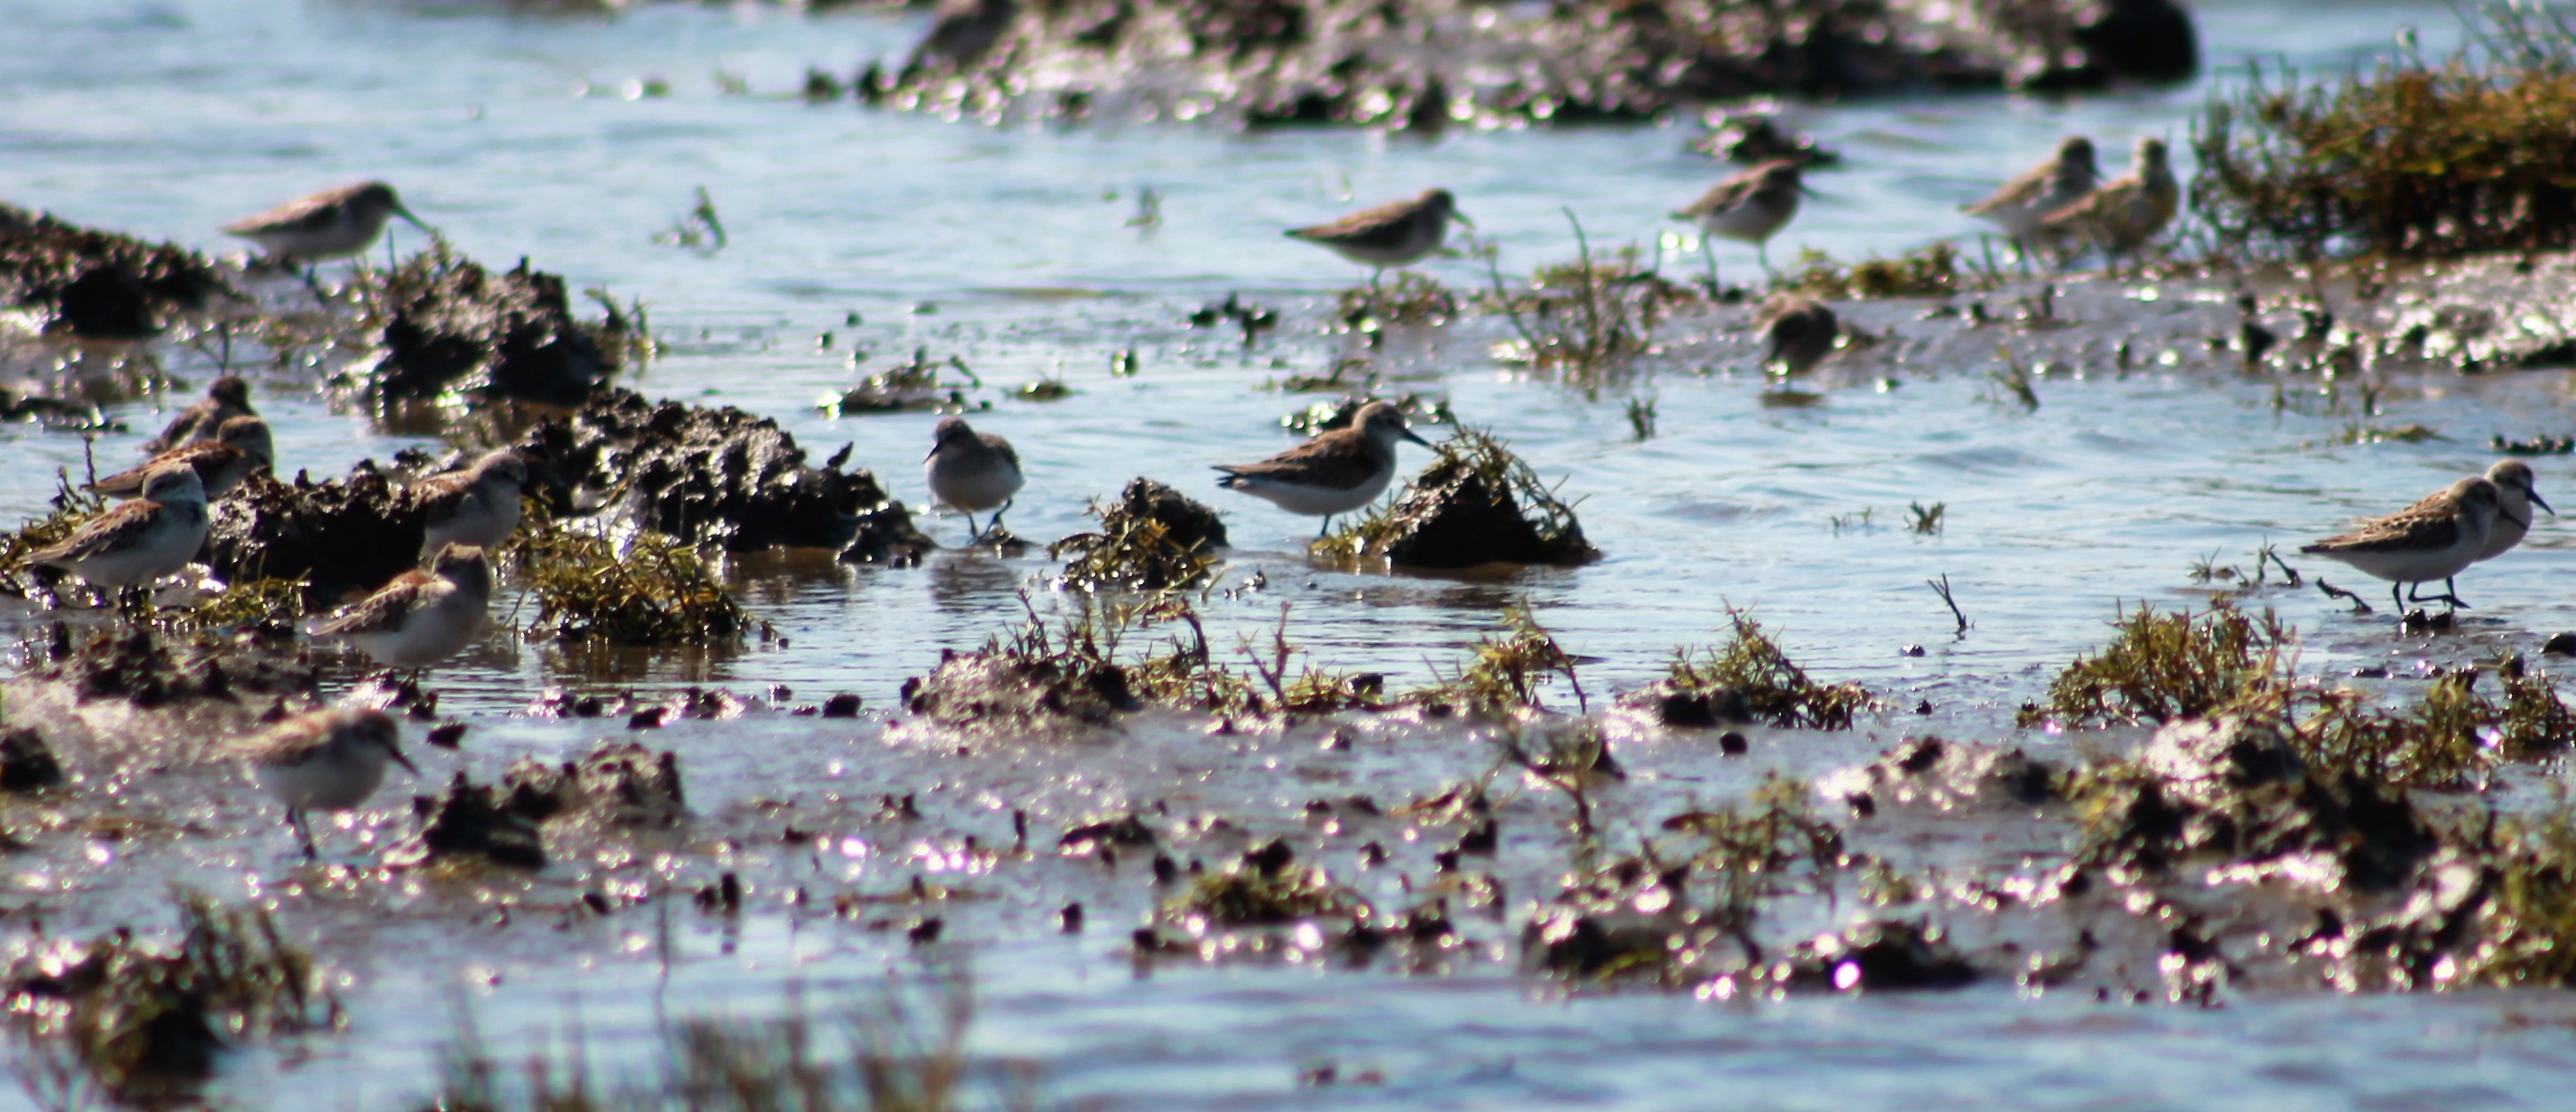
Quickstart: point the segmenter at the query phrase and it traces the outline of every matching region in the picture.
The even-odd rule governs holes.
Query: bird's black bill
[[[392,208],[394,214],[424,231],[435,231],[423,221],[405,207],[398,204]]]
[[[400,750],[389,750],[389,757],[415,776],[420,774],[418,769]]]
[[[1450,218],[1471,229],[1478,227],[1466,214],[1453,210],[1449,214]]]
[[[2529,500],[2536,505],[2553,516],[2556,516],[2553,508],[2534,491],[2528,493]]]
[[[1402,434],[1405,439],[1424,446],[1433,446],[1430,442],[1408,428],[1403,430]]]

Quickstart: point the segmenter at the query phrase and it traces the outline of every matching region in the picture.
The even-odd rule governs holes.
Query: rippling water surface
[[[1728,605],[1753,609],[1813,671],[1934,706],[1881,721],[1829,753],[1856,760],[1909,729],[1994,738],[2069,654],[2098,644],[2118,604],[2195,600],[2186,564],[2316,535],[2484,466],[2487,438],[2576,427],[2566,376],[2553,372],[2393,383],[2381,422],[2438,429],[2423,443],[2333,444],[2351,417],[2273,401],[2202,350],[2120,375],[2098,366],[2044,380],[2037,412],[2000,399],[1984,364],[1879,366],[1810,409],[1766,408],[1743,339],[1683,318],[1649,371],[1592,397],[1524,377],[1487,356],[1491,324],[1391,342],[1390,386],[1443,395],[1573,495],[1602,563],[1493,581],[1347,574],[1307,566],[1309,522],[1213,489],[1207,465],[1257,458],[1291,443],[1277,419],[1309,401],[1264,383],[1328,367],[1350,344],[1323,327],[1351,269],[1277,231],[1436,183],[1453,189],[1513,272],[1572,256],[1569,208],[1598,245],[1637,241],[1696,274],[1663,218],[1726,170],[1684,149],[1694,126],[1455,134],[1433,143],[1338,131],[1235,132],[1207,125],[981,126],[796,98],[807,65],[843,72],[909,48],[925,16],[666,4],[605,17],[528,14],[497,6],[338,2],[0,3],[0,197],[81,222],[228,251],[219,224],[318,187],[381,176],[470,257],[535,265],[645,301],[670,351],[633,384],[648,393],[774,415],[818,456],[842,444],[915,506],[932,416],[829,417],[814,403],[917,347],[964,358],[984,381],[978,426],[1013,438],[1030,471],[1009,524],[1031,539],[1079,530],[1084,504],[1145,473],[1218,505],[1234,538],[1226,583],[1264,571],[1268,589],[1208,602],[1224,643],[1293,605],[1292,633],[1324,663],[1423,681],[1523,600],[1612,689],[1652,678],[1673,646],[1712,640]],[[1032,906],[969,944],[984,988],[978,1050],[1036,1061],[1050,1094],[1114,1106],[2411,1108],[2544,1107],[2572,1064],[2557,1001],[2251,995],[2218,1012],[2018,998],[2010,989],[1746,1006],[1646,995],[1565,1001],[1493,962],[1467,962],[1449,979],[1284,968],[1133,973],[1113,952],[1129,921],[1058,942]],[[294,1060],[242,1055],[225,1084],[243,1105],[385,1106],[422,1090],[463,982],[488,1033],[582,1026],[613,1053],[669,1009],[750,1008],[786,986],[868,982],[889,958],[883,935],[766,916],[732,934],[692,922],[667,949],[629,926],[582,931],[570,957],[522,939],[488,954],[418,930],[331,951],[352,974],[353,1031]],[[1019,586],[1049,564],[943,552],[918,569],[856,569],[762,557],[729,568],[745,600],[793,643],[732,654],[573,660],[499,636],[439,677],[445,708],[479,724],[463,766],[487,776],[518,755],[578,752],[596,730],[509,717],[542,689],[704,684],[853,692],[884,708],[904,678],[1011,625]],[[1845,156],[1774,253],[1888,254],[1977,228],[1954,211],[2076,130],[2094,135],[2114,173],[2137,135],[2184,139],[2208,84],[2068,99],[1984,96],[1786,106],[1785,117]],[[2253,56],[2328,71],[2379,50],[2408,23],[2440,43],[2454,20],[2440,4],[2201,4],[2203,49],[2214,70]],[[695,723],[652,740],[681,750],[701,812],[727,812],[878,760],[874,721],[840,732]],[[2476,573],[2477,623],[2436,651],[2465,658],[2576,625],[2563,531],[2544,525],[2517,555]],[[417,443],[324,403],[308,367],[257,380],[286,467],[325,475]],[[210,813],[259,834],[130,865],[235,892],[277,860],[255,802],[217,785]],[[2272,599],[2317,667],[2426,652],[2311,592]],[[81,466],[82,442],[25,425],[1,429],[0,518],[40,512],[55,466]],[[1286,325],[1251,348],[1185,325],[1189,309],[1232,293],[1286,310]],[[655,243],[706,189],[731,239],[710,254]],[[910,757],[866,772],[851,797],[971,775]],[[1102,778],[1135,793],[1170,790],[1174,768],[1101,754]],[[135,402],[97,452],[121,462],[161,416]],[[1328,1063],[1383,1085],[1299,1090],[1297,1071]],[[1946,573],[1975,626],[1963,639],[1923,581]],[[1656,398],[1661,435],[1635,442],[1622,407],[1633,394]],[[1074,395],[1031,404],[1008,389],[1060,375]],[[1910,502],[1946,505],[1938,536],[1903,527]],[[1129,227],[1143,189],[1160,197],[1159,227]],[[1431,265],[1453,287],[1482,281],[1475,263]],[[923,526],[954,543],[963,521],[937,516]],[[2545,462],[2543,492],[2565,489],[2570,471]],[[67,919],[112,921],[109,896]],[[1107,373],[1131,349],[1141,374]]]

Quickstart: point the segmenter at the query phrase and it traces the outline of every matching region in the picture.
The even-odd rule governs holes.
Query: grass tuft
[[[1957,248],[1947,241],[1938,241],[1890,259],[1873,257],[1846,265],[1836,262],[1830,255],[1814,250],[1801,251],[1798,267],[1777,280],[1775,289],[1830,300],[1948,296],[1962,287]]]
[[[2279,675],[2276,649],[2286,634],[2268,610],[2258,621],[2222,601],[2197,617],[2186,611],[2159,614],[2142,603],[2135,613],[2114,622],[2119,634],[2097,654],[2079,657],[2052,681],[2045,706],[2025,705],[2019,717],[2025,727],[2050,719],[2067,726],[2124,722],[2164,722],[2206,714]]]
[[[1677,649],[1667,678],[1683,694],[1733,693],[1741,695],[1752,716],[1778,726],[1833,730],[1851,729],[1855,715],[1872,707],[1870,694],[1857,683],[1821,684],[1810,678],[1748,614],[1729,608],[1732,638],[1722,649]]]
[[[532,634],[567,641],[595,639],[618,645],[735,645],[756,628],[767,638],[775,632],[734,600],[692,546],[651,532],[638,531],[622,554],[611,541],[550,523],[522,533],[512,550],[521,578],[533,594],[539,610],[529,628]]]

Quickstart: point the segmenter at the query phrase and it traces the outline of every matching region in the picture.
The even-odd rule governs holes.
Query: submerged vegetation
[[[1525,364],[1589,391],[1653,348],[1653,333],[1672,308],[1692,295],[1640,264],[1641,252],[1634,244],[1596,258],[1580,225],[1568,211],[1580,252],[1575,262],[1542,267],[1533,274],[1526,290],[1507,290],[1497,268],[1490,271],[1492,290],[1478,299],[1486,311],[1508,315],[1518,340],[1497,349],[1498,356]]]
[[[1888,260],[1874,257],[1846,265],[1817,250],[1802,251],[1797,268],[1777,278],[1776,289],[1826,299],[1860,299],[1946,296],[1967,287],[1986,288],[1998,283],[2000,276],[1991,271],[1973,280],[1960,267],[1957,249],[1948,241],[1938,241]]]
[[[2224,247],[2299,261],[2331,256],[2452,257],[2476,253],[2551,250],[2576,244],[2576,149],[2565,142],[2565,121],[2576,114],[2576,34],[2547,9],[2493,3],[2463,17],[2470,22],[2470,43],[2450,58],[2430,61],[2411,49],[2372,68],[2312,82],[2289,70],[2269,79],[2260,68],[2214,97],[2192,137],[2200,168],[2190,190],[2194,206]]]
[[[1577,671],[1577,658],[1565,651],[1548,631],[1539,624],[1525,603],[1505,608],[1501,617],[1502,635],[1486,634],[1473,648],[1471,657],[1455,676],[1407,695],[1409,701],[1459,706],[1480,713],[1526,709],[1545,709],[1539,691],[1557,680],[1564,680],[1576,703],[1577,714],[1590,708]]]

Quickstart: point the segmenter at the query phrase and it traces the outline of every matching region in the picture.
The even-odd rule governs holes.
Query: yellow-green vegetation
[[[82,945],[46,947],[18,960],[8,972],[11,1033],[22,1045],[19,1077],[42,1107],[87,1107],[89,1093],[103,1093],[121,1105],[158,1106],[182,1100],[211,1072],[221,1044],[314,1029],[336,1022],[338,1012],[308,955],[285,942],[265,909],[227,907],[200,893],[180,891],[178,937],[168,944],[140,941],[124,930],[110,931]]]
[[[1578,222],[1574,225],[1579,255],[1575,262],[1538,268],[1524,290],[1507,290],[1497,269],[1491,269],[1492,290],[1477,299],[1486,312],[1508,314],[1519,339],[1497,350],[1499,357],[1557,375],[1570,384],[1592,389],[1610,374],[1651,349],[1653,333],[1671,306],[1690,297],[1689,293],[1641,265],[1641,250],[1631,244],[1603,257],[1594,256]]]
[[[199,599],[179,620],[186,626],[197,630],[218,631],[248,630],[262,632],[292,634],[296,623],[307,616],[306,594],[308,581],[261,578],[228,584],[223,591]]]
[[[944,1112],[963,1107],[1026,1107],[1028,1092],[986,1093],[988,1079],[971,1069],[966,1045],[976,1011],[971,980],[961,967],[941,963],[926,971],[899,973],[877,991],[857,994],[829,1024],[812,1020],[794,993],[782,1015],[756,1019],[706,1016],[678,1019],[659,1028],[658,1069],[631,1077],[598,1077],[587,1048],[577,1044],[495,1059],[466,1017],[443,1054],[445,1065],[439,1093],[414,1105],[422,1112],[862,1112]]]
[[[533,594],[538,611],[529,627],[531,634],[568,641],[594,639],[620,645],[728,645],[738,643],[753,629],[770,634],[768,625],[745,610],[724,588],[695,549],[685,543],[647,531],[636,531],[623,554],[607,539],[549,523],[534,531],[523,531],[513,550],[520,578]]]
[[[2288,736],[2302,759],[2313,766],[2399,786],[2457,787],[2475,784],[2499,762],[2554,756],[2576,744],[2576,716],[2546,675],[2507,673],[2501,677],[2502,702],[2476,692],[2480,672],[2464,671],[2435,679],[2418,702],[2401,710],[2382,707],[2358,689],[2266,688],[2224,709],[2242,708],[2296,717]]]
[[[2489,864],[2495,872],[2487,900],[2468,939],[2458,949],[2457,984],[2505,987],[2565,987],[2576,984],[2576,815],[2562,793],[2544,813],[2502,822],[2497,837],[2498,847]]]
[[[1371,914],[1368,905],[1355,891],[1336,883],[1321,869],[1290,866],[1266,871],[1242,862],[1198,877],[1188,890],[1165,902],[1165,917],[1184,922],[1194,918],[1218,928],[1277,926],[1324,917],[1365,919]]]
[[[1708,905],[1723,912],[1730,921],[1749,924],[1762,898],[1801,886],[1818,893],[1830,890],[1839,872],[1853,864],[1838,827],[1813,813],[1813,789],[1805,781],[1771,774],[1743,800],[1730,802],[1712,810],[1696,810],[1665,819],[1661,828],[1690,838],[1681,848],[1694,872],[1710,879],[1716,890]]]
[[[1956,248],[1947,241],[1938,241],[1893,258],[1872,257],[1845,266],[1822,251],[1802,250],[1797,268],[1777,278],[1775,289],[1826,299],[1861,299],[1911,297],[1940,297],[1957,292],[1963,285]]]
[[[1484,713],[1522,709],[1545,709],[1539,691],[1561,677],[1575,697],[1578,713],[1589,708],[1577,673],[1576,658],[1564,651],[1551,634],[1537,622],[1525,603],[1507,607],[1501,615],[1501,635],[1487,634],[1478,641],[1471,657],[1456,676],[1406,695],[1409,702],[1446,704]]]
[[[1855,715],[1872,707],[1870,694],[1857,683],[1821,684],[1803,672],[1749,614],[1730,609],[1731,639],[1724,647],[1712,649],[1677,649],[1667,677],[1675,689],[1684,694],[1736,693],[1755,717],[1778,726],[1833,730],[1850,729]]]
[[[2323,81],[2308,81],[2292,70],[2269,79],[2259,68],[2214,95],[2193,135],[2199,170],[2190,190],[2195,208],[2226,247],[2299,260],[2345,254],[2422,258],[2557,249],[2576,242],[2576,146],[2566,142],[2568,120],[2576,117],[2576,35],[2543,8],[2493,4],[2470,16],[2470,44],[2446,60],[2430,61],[2412,52]]]
[[[1367,330],[1379,325],[1439,325],[1459,315],[1459,300],[1437,279],[1405,270],[1388,282],[1346,289],[1339,295],[1339,318],[1354,329]]]
[[[1120,502],[1105,505],[1095,500],[1087,511],[1101,523],[1098,530],[1070,535],[1048,545],[1048,558],[1067,560],[1057,577],[1058,585],[1089,591],[1156,591],[1192,588],[1204,583],[1222,563],[1210,553],[1206,537],[1193,537],[1189,544],[1175,538],[1172,524]]]
[[[2270,682],[2280,670],[2276,651],[2286,634],[2268,610],[2258,621],[2222,600],[2197,618],[2187,610],[2161,614],[2144,605],[2114,623],[2119,635],[2098,653],[2079,657],[2052,681],[2045,705],[2025,704],[2019,718],[2026,727],[2049,719],[2068,726],[2122,722],[2158,723],[2203,715],[2247,692],[2254,685]]]

